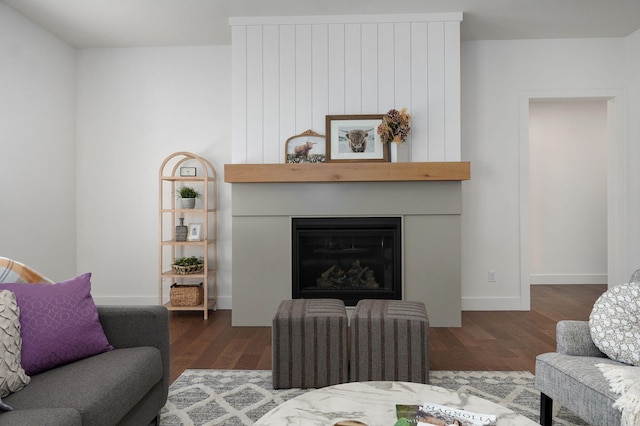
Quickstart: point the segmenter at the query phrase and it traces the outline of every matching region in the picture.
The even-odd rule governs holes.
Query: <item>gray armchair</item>
[[[557,325],[557,352],[538,355],[536,359],[535,386],[541,393],[540,412],[540,425],[552,425],[553,401],[565,407],[592,425],[612,426],[621,424],[621,412],[612,406],[618,396],[610,390],[608,382],[596,365],[601,364],[609,364],[624,365],[608,358],[596,347],[591,338],[588,321],[560,321]]]

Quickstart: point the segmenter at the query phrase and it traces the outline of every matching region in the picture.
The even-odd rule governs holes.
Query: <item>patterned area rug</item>
[[[271,371],[257,370],[186,370],[169,388],[169,399],[162,411],[160,426],[186,425],[194,426],[215,425],[251,425],[271,409],[289,399],[307,391],[298,389],[272,390]],[[435,371],[430,371],[431,384],[481,397],[507,407],[518,413],[538,422],[539,418],[539,392],[534,389],[534,376],[528,372]],[[588,425],[564,408],[556,405],[554,415],[554,425]]]

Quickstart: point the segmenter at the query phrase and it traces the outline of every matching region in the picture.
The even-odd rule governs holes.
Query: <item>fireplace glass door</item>
[[[361,299],[401,299],[401,217],[334,217],[330,218],[292,218],[292,298],[334,298],[343,300],[347,306],[353,306]]]

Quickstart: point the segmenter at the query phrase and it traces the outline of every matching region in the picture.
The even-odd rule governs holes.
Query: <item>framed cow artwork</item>
[[[326,160],[326,147],[325,136],[318,134],[311,130],[306,130],[305,132],[291,137],[286,140],[285,151],[285,163],[324,163]]]
[[[326,115],[326,162],[388,162],[390,157],[388,144],[382,144],[376,128],[382,123],[383,114],[372,114],[368,115]]]

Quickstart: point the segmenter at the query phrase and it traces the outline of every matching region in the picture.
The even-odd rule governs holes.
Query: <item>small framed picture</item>
[[[287,139],[285,149],[285,163],[322,163],[326,162],[326,141],[325,137],[311,130],[308,130],[298,135],[293,136]]]
[[[200,241],[202,238],[202,223],[190,223],[188,227],[188,233],[187,240],[190,241]]]
[[[180,176],[185,177],[189,177],[196,176],[196,167],[180,167]]]
[[[327,162],[389,162],[389,147],[381,142],[377,130],[378,126],[382,123],[383,114],[373,115],[326,115],[326,140]]]

